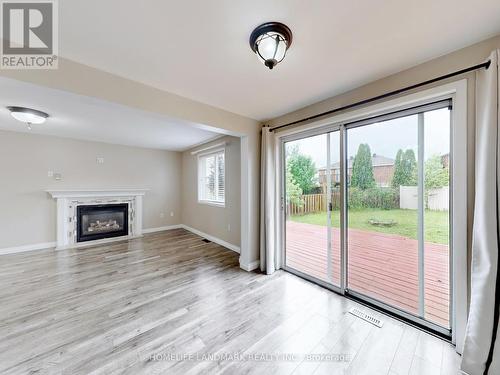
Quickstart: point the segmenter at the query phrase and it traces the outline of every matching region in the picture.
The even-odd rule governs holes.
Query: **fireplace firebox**
[[[128,203],[121,203],[119,204],[87,205],[77,206],[77,242],[81,242],[129,235],[128,228]]]

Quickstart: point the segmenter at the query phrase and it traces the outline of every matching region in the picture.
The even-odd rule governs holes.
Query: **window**
[[[200,202],[224,206],[225,202],[225,150],[219,150],[201,155],[198,158],[198,201]]]

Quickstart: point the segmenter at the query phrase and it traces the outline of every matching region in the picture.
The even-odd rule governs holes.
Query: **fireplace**
[[[128,226],[128,203],[121,203],[119,204],[81,205],[77,206],[77,229],[76,227],[77,242],[81,242],[129,235]]]

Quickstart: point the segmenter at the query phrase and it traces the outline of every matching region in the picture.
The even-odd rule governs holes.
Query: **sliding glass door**
[[[305,276],[309,276],[319,281],[340,287],[341,272],[340,247],[340,172],[339,131],[304,137],[284,143],[284,157],[286,208],[285,222],[286,254],[286,267]]]
[[[334,289],[428,326],[447,335],[451,331],[450,275],[451,254],[450,241],[450,158],[451,101],[446,100],[352,123],[338,124],[338,130],[287,139],[283,144],[285,180],[285,267],[289,270]]]

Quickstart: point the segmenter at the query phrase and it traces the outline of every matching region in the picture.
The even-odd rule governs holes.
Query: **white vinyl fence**
[[[427,207],[429,210],[448,211],[449,209],[449,188],[450,187],[446,186],[438,189],[431,189],[428,194],[428,198]]]
[[[427,197],[426,208],[431,209],[429,210],[445,211],[449,210],[449,188],[450,187],[446,186],[441,188],[435,189],[430,189]],[[418,190],[417,186],[400,186],[400,209],[418,209]]]

